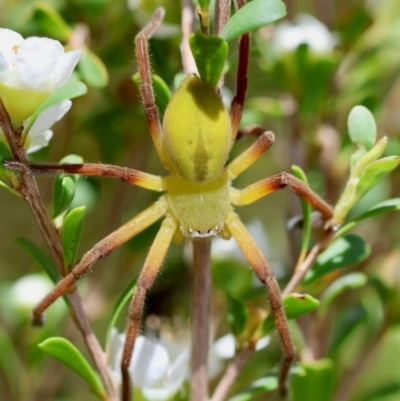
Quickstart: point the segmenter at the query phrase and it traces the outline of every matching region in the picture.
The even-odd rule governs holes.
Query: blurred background
[[[235,187],[240,188],[274,173],[291,170],[293,164],[305,169],[311,187],[331,204],[335,204],[348,179],[350,156],[355,147],[347,137],[346,117],[353,106],[360,104],[369,108],[377,120],[378,137],[389,136],[387,154],[400,155],[400,45],[400,2],[396,0],[284,0],[289,12],[285,20],[255,32],[252,37],[248,96],[242,125],[258,124],[276,133],[276,143],[261,159],[235,181]],[[180,2],[175,0],[57,0],[44,2],[13,0],[0,0],[0,26],[17,31],[24,36],[49,36],[68,44],[44,17],[43,7],[51,7],[82,40],[85,56],[74,74],[88,85],[88,94],[73,101],[72,110],[53,127],[54,135],[49,146],[31,155],[32,161],[57,163],[68,154],[81,155],[85,161],[115,164],[157,174],[166,173],[157,157],[146,125],[138,91],[132,79],[136,69],[133,40],[158,5],[167,8],[165,23],[150,44],[152,68],[174,92],[182,70],[180,50]],[[325,394],[326,400],[345,401],[394,401],[400,399],[400,243],[399,216],[394,212],[359,223],[352,232],[365,240],[366,253],[360,263],[336,271],[303,290],[319,298],[326,288],[343,275],[356,272],[366,279],[356,288],[344,291],[322,312],[309,313],[292,325],[297,346],[305,361],[313,362],[328,358],[332,367]],[[0,188],[0,392],[2,400],[94,400],[95,396],[87,393],[87,384],[66,368],[37,349],[36,344],[51,336],[65,336],[87,355],[80,337],[61,300],[48,311],[46,325],[40,330],[29,325],[31,306],[51,287],[41,269],[13,239],[25,237],[50,254],[26,203]],[[85,307],[100,341],[104,346],[106,328],[116,301],[128,283],[138,274],[159,226],[155,224],[95,265],[79,283]],[[291,276],[298,256],[301,231],[288,230],[288,221],[302,212],[298,198],[287,189],[237,211],[249,228],[283,286]],[[87,211],[80,250],[80,256],[102,238],[157,199],[158,194],[111,179],[79,178],[73,206],[87,205]],[[159,333],[164,330],[181,335],[189,329],[191,244],[172,244],[162,271],[146,302],[147,330]],[[213,244],[212,339],[216,340],[228,332],[226,294],[267,309],[265,293],[232,242],[217,240]],[[233,388],[234,395],[276,366],[281,358],[279,342],[273,335],[269,346],[254,354]],[[354,217],[381,201],[400,196],[400,171],[395,171],[363,198],[350,214]],[[236,43],[231,43],[224,98],[228,103],[233,96],[237,56]],[[37,181],[48,211],[52,213],[53,177],[39,177]],[[231,158],[254,143],[255,137],[244,137],[235,143]],[[124,330],[127,315],[122,313],[117,327]],[[211,382],[215,386],[219,372]]]

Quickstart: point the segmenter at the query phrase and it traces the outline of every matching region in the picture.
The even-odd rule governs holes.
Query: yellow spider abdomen
[[[177,173],[189,182],[205,182],[216,178],[222,171],[232,145],[231,136],[231,127],[229,114],[221,100],[216,94],[213,88],[195,75],[188,75],[171,99],[165,112],[163,124],[164,131],[163,142],[170,161]]]

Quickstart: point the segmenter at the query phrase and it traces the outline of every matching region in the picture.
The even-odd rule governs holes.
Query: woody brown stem
[[[193,240],[193,270],[192,293],[192,357],[191,366],[192,372],[190,401],[208,401],[208,396],[207,357],[208,353],[209,325],[209,310],[210,288],[210,261],[211,243],[209,239]]]
[[[60,275],[64,275],[64,267],[62,245],[57,231],[47,214],[38,190],[35,179],[30,175],[25,172],[20,172],[20,187],[17,189],[28,203],[41,232],[46,242],[49,247]],[[85,342],[86,346],[101,377],[107,394],[106,400],[118,401],[117,389],[114,386],[104,353],[98,341],[93,332],[88,318],[83,308],[80,296],[77,290],[66,294],[71,304],[70,313]],[[19,140],[21,136],[21,127],[13,128],[9,116],[0,98],[0,125],[8,141],[14,159],[25,163],[29,162],[24,147],[19,145]]]

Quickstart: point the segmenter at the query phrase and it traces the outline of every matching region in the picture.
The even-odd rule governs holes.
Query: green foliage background
[[[253,34],[248,98],[244,124],[259,124],[275,132],[276,142],[272,149],[235,182],[239,189],[266,176],[289,169],[294,163],[304,169],[312,188],[334,205],[347,181],[351,153],[355,150],[347,135],[346,119],[350,110],[356,103],[367,106],[377,119],[378,137],[388,135],[387,155],[400,154],[400,79],[400,48],[398,40],[400,29],[400,5],[397,0],[373,1],[352,0],[316,1],[286,2],[290,17],[301,10],[315,15],[336,32],[340,40],[335,50],[326,56],[312,54],[303,46],[276,59],[269,48],[270,27]],[[400,235],[398,215],[394,212],[360,222],[353,231],[369,244],[371,252],[362,262],[331,273],[306,290],[318,298],[328,286],[344,273],[361,271],[368,278],[364,284],[341,293],[326,309],[307,314],[292,325],[299,351],[319,361],[302,366],[307,371],[328,371],[322,399],[312,379],[300,383],[305,393],[303,400],[396,401],[400,396]],[[110,81],[103,86],[100,78],[90,81],[88,94],[73,101],[73,109],[54,128],[55,134],[50,146],[31,156],[32,160],[57,162],[68,154],[79,154],[85,161],[111,163],[157,174],[165,173],[154,151],[144,117],[138,91],[131,78],[135,71],[133,38],[157,5],[167,8],[166,20],[179,32],[180,2],[176,0],[142,0],[135,11],[129,11],[124,0],[55,0],[45,2],[59,12],[69,25],[84,24],[90,32],[89,48],[104,62]],[[36,344],[51,336],[65,336],[85,353],[82,341],[61,304],[55,306],[42,330],[30,327],[28,310],[16,310],[9,297],[12,284],[22,276],[40,271],[40,267],[12,240],[17,237],[27,238],[48,252],[26,204],[3,190],[0,197],[0,393],[3,400],[91,400],[86,383],[37,349]],[[104,344],[107,324],[116,301],[126,286],[138,273],[157,230],[156,224],[95,265],[89,274],[79,283],[87,310],[99,339]],[[118,181],[88,178],[79,180],[74,206],[86,205],[87,209],[79,256],[99,240],[154,201],[158,195]],[[285,230],[288,217],[301,213],[300,202],[286,189],[238,212],[245,222],[260,221],[267,236],[258,238],[280,281],[284,284],[291,276],[300,248],[300,232]],[[168,323],[178,320],[179,329],[187,326],[190,310],[190,258],[187,244],[172,245],[162,272],[146,303],[146,313],[165,316]],[[263,307],[267,306],[264,289],[254,286],[251,272],[233,256],[213,261],[212,319],[216,338],[229,330],[226,314],[226,293]],[[4,0],[0,4],[0,26],[16,30],[24,36],[49,36],[49,28],[35,12],[36,2]],[[179,48],[180,34],[169,37],[161,36],[151,41],[152,68],[173,90],[175,76],[182,70]],[[234,395],[276,366],[281,357],[278,341],[274,337],[272,344],[252,357],[233,388]],[[350,213],[354,217],[381,201],[400,196],[400,172],[396,171],[371,191]],[[43,198],[51,214],[53,179],[41,176],[38,180]],[[232,67],[226,78],[226,86],[233,92],[236,49],[232,43],[230,60]],[[246,137],[235,143],[232,155],[236,155],[253,143],[254,138]],[[121,318],[117,326],[123,331],[126,318]],[[77,74],[85,76],[82,65]],[[299,378],[294,374],[293,387]]]

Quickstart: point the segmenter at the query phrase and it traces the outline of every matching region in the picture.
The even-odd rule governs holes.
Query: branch
[[[193,33],[194,25],[194,9],[193,4],[191,0],[181,0],[182,4],[182,19],[181,23],[182,31],[182,41],[180,47],[182,57],[182,61],[183,67],[185,74],[192,73],[198,73],[196,64],[189,45],[189,36]]]
[[[192,240],[193,246],[193,273],[192,296],[192,355],[191,368],[192,372],[191,381],[191,392],[190,401],[208,401],[208,383],[207,366],[209,330],[209,310],[210,288],[210,264],[211,242],[209,239]]]
[[[23,196],[28,203],[41,232],[46,242],[50,249],[60,275],[64,275],[64,267],[62,246],[59,235],[47,214],[36,184],[34,177],[22,171],[20,174],[20,188],[16,188]],[[118,396],[117,391],[114,386],[104,353],[92,330],[89,320],[83,308],[80,296],[77,289],[67,294],[71,305],[70,313],[85,342],[86,346],[101,377],[110,401],[118,401]],[[0,98],[0,125],[7,139],[14,158],[27,164],[28,160],[24,146],[19,146],[19,140],[21,136],[21,127],[13,128],[9,116]]]
[[[251,348],[247,348],[237,352],[229,364],[224,374],[218,384],[210,401],[224,401],[231,387],[234,383],[236,379],[242,368],[253,353],[255,349]]]

